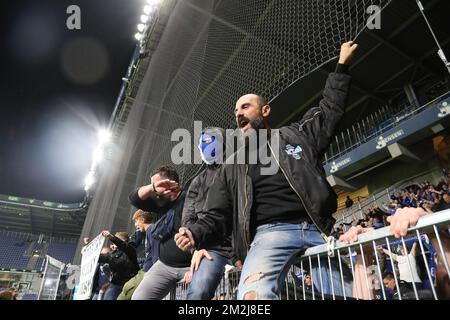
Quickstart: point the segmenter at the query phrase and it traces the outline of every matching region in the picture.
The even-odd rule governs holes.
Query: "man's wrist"
[[[341,73],[348,74],[349,70],[349,68],[347,64],[340,62],[338,62],[338,64],[336,66],[335,72],[337,73]]]

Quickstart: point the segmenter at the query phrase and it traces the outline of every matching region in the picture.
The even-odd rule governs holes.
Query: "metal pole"
[[[343,274],[341,258],[340,253],[340,249],[337,249],[339,265],[340,274],[341,278],[341,282],[343,294],[344,300],[346,300],[345,283],[344,284]],[[350,255],[350,261],[352,257]]]
[[[344,133],[342,130],[341,135],[341,137],[343,142],[344,148],[344,152],[347,148],[347,145],[345,141]]]
[[[339,154],[341,152],[340,149],[338,138],[337,134],[335,137],[335,139],[338,151]]]
[[[349,147],[353,147],[352,137],[351,136],[349,128],[347,128],[347,133],[349,141]]]
[[[437,52],[441,60],[442,60],[448,71],[450,74],[450,62],[447,61],[445,54],[441,47],[427,18],[424,11],[425,11],[424,7],[423,6],[420,1],[421,0],[416,0],[418,6],[421,12],[430,31],[436,43],[438,48],[439,48],[438,52]]]

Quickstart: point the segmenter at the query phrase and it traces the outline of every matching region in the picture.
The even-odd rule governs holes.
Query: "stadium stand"
[[[76,248],[78,239],[75,238],[69,239],[50,238],[48,248],[47,254],[56,259],[60,261],[65,263],[69,263],[73,260],[75,253]]]
[[[34,235],[20,232],[4,231],[0,231],[0,240],[2,244],[0,247],[0,268],[21,269],[31,269],[40,270],[45,262],[45,255],[49,255],[62,262],[69,263],[73,260],[74,255],[78,238],[70,238],[48,237]],[[32,268],[28,268],[30,260],[33,256],[36,258]],[[39,239],[44,239],[40,244]]]
[[[25,256],[26,251],[32,242],[30,235],[14,232],[0,232],[0,243],[2,244],[0,247],[0,268],[9,268],[26,269],[30,257]]]

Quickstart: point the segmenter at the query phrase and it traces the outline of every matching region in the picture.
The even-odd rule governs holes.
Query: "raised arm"
[[[349,91],[351,77],[347,74],[348,64],[354,53],[358,45],[351,41],[342,44],[338,64],[335,72],[329,74],[323,93],[323,99],[319,102],[319,106],[311,109],[307,111],[300,121],[294,124],[300,131],[304,131],[312,145],[316,147],[316,150],[319,155],[325,152],[334,134],[336,128],[344,113]]]
[[[158,212],[161,210],[157,205],[156,201],[157,197],[169,193],[171,189],[180,188],[177,182],[167,179],[156,182],[148,184],[141,187],[133,191],[129,196],[129,200],[132,205],[137,208],[145,211],[152,212]]]

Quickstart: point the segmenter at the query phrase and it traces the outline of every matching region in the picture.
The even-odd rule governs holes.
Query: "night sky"
[[[84,196],[84,181],[92,161],[92,154],[97,142],[97,130],[108,123],[136,43],[134,36],[146,0],[19,0],[1,2],[0,93],[0,194],[4,194],[65,203],[82,201]],[[69,5],[78,5],[81,10],[81,30],[69,30],[66,26],[67,15],[66,10]]]

